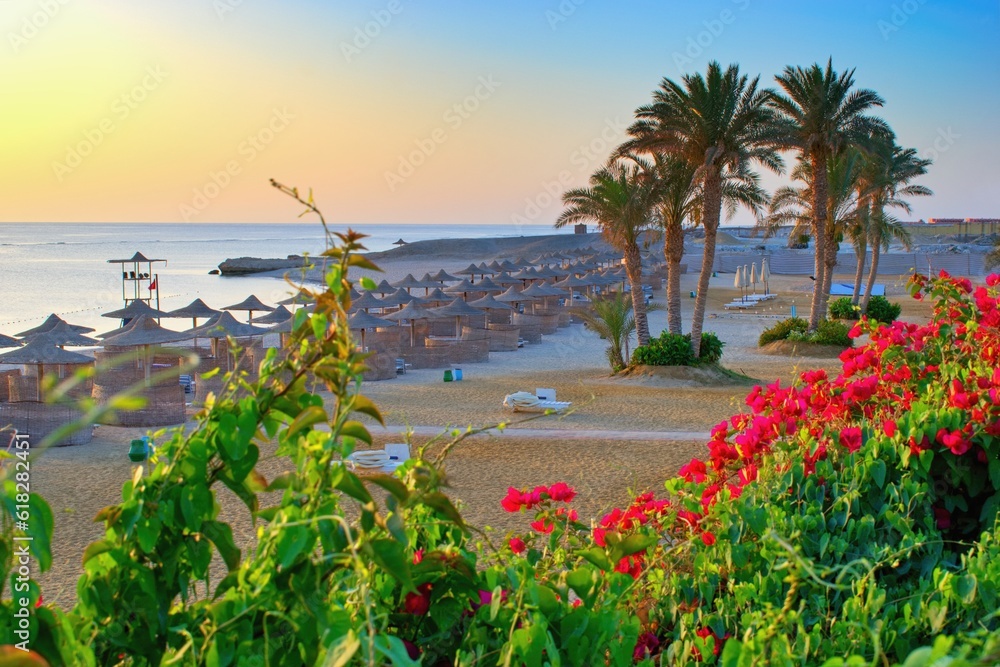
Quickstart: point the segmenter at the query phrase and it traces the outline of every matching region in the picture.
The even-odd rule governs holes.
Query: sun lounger
[[[754,308],[760,305],[756,302],[744,301],[737,300],[723,305],[726,310],[738,309],[740,310]]]
[[[571,402],[548,400],[540,400],[538,396],[525,392],[518,392],[504,397],[503,406],[507,409],[513,412],[528,412],[543,413],[549,410],[553,410],[559,412],[567,409],[571,406]]]

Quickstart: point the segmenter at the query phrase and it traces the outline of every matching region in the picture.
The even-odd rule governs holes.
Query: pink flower
[[[711,533],[706,531],[701,533],[701,541],[707,546],[711,546],[715,544],[716,540],[715,536]]]
[[[987,276],[986,279],[986,284],[992,287],[1000,284],[1000,275],[994,273]]]
[[[512,537],[509,541],[509,546],[514,554],[520,555],[526,550],[526,546],[523,540],[516,537]]]
[[[886,420],[883,425],[883,430],[886,436],[891,438],[897,433],[898,429],[896,422],[892,420]]]
[[[552,500],[562,502],[570,502],[575,498],[576,494],[575,490],[563,482],[558,482],[548,487],[548,494]]]
[[[970,450],[971,446],[971,442],[964,437],[961,431],[950,432],[946,429],[942,428],[937,432],[936,439],[938,443],[948,448],[951,452],[957,456],[961,456]]]
[[[936,507],[933,509],[935,517],[936,525],[939,530],[948,530],[951,526],[951,513],[946,509],[942,507]]]
[[[659,640],[653,632],[646,632],[639,636],[633,655],[633,660],[637,663],[646,658],[652,656],[654,652],[658,649],[660,644]]]
[[[704,462],[696,458],[692,458],[690,462],[681,467],[679,471],[679,475],[689,482],[698,483],[704,482],[706,478],[706,467]]]
[[[532,529],[539,533],[548,534],[552,532],[555,526],[552,522],[545,518],[534,521],[530,525]]]
[[[422,562],[424,555],[424,549],[421,548],[416,550],[413,557],[413,561],[412,561],[414,565],[419,564]]]
[[[524,504],[521,492],[513,487],[509,487],[507,494],[501,501],[501,505],[504,510],[508,512],[518,512]]]
[[[843,446],[851,453],[858,451],[862,444],[862,437],[860,427],[849,427],[842,430],[839,437],[840,443]]]
[[[419,616],[425,615],[429,609],[432,584],[426,583],[417,587],[417,593],[407,593],[404,600],[404,612]]]

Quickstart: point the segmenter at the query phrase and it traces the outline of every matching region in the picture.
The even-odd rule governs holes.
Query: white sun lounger
[[[571,402],[547,400],[540,400],[536,395],[525,392],[517,392],[505,397],[503,403],[504,408],[513,412],[526,412],[543,413],[549,410],[553,410],[557,412],[563,411],[569,408],[572,404]]]

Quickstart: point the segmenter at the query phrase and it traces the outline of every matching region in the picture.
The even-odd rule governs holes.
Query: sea
[[[271,305],[289,295],[288,285],[281,279],[254,276],[228,277],[208,274],[227,258],[246,257],[282,258],[294,254],[319,254],[325,247],[323,229],[319,223],[0,223],[0,332],[10,336],[38,325],[52,312],[73,324],[91,327],[99,333],[116,328],[121,322],[101,315],[124,306],[121,267],[107,260],[129,258],[139,251],[149,258],[167,260],[155,265],[161,310],[175,310],[199,297],[214,309],[236,303],[252,294]],[[363,241],[370,252],[390,249],[398,238],[410,242],[429,239],[529,236],[555,233],[551,226],[470,225],[357,224],[350,227],[370,236]],[[190,326],[190,321],[162,321],[164,326],[181,329]],[[342,231],[347,227],[331,226],[331,230]]]

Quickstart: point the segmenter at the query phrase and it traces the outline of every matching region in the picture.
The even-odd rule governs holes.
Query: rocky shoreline
[[[307,264],[306,258],[296,255],[290,255],[285,258],[264,258],[244,257],[227,259],[218,265],[218,270],[211,273],[218,273],[224,276],[240,276],[261,273],[271,271],[301,268]]]

